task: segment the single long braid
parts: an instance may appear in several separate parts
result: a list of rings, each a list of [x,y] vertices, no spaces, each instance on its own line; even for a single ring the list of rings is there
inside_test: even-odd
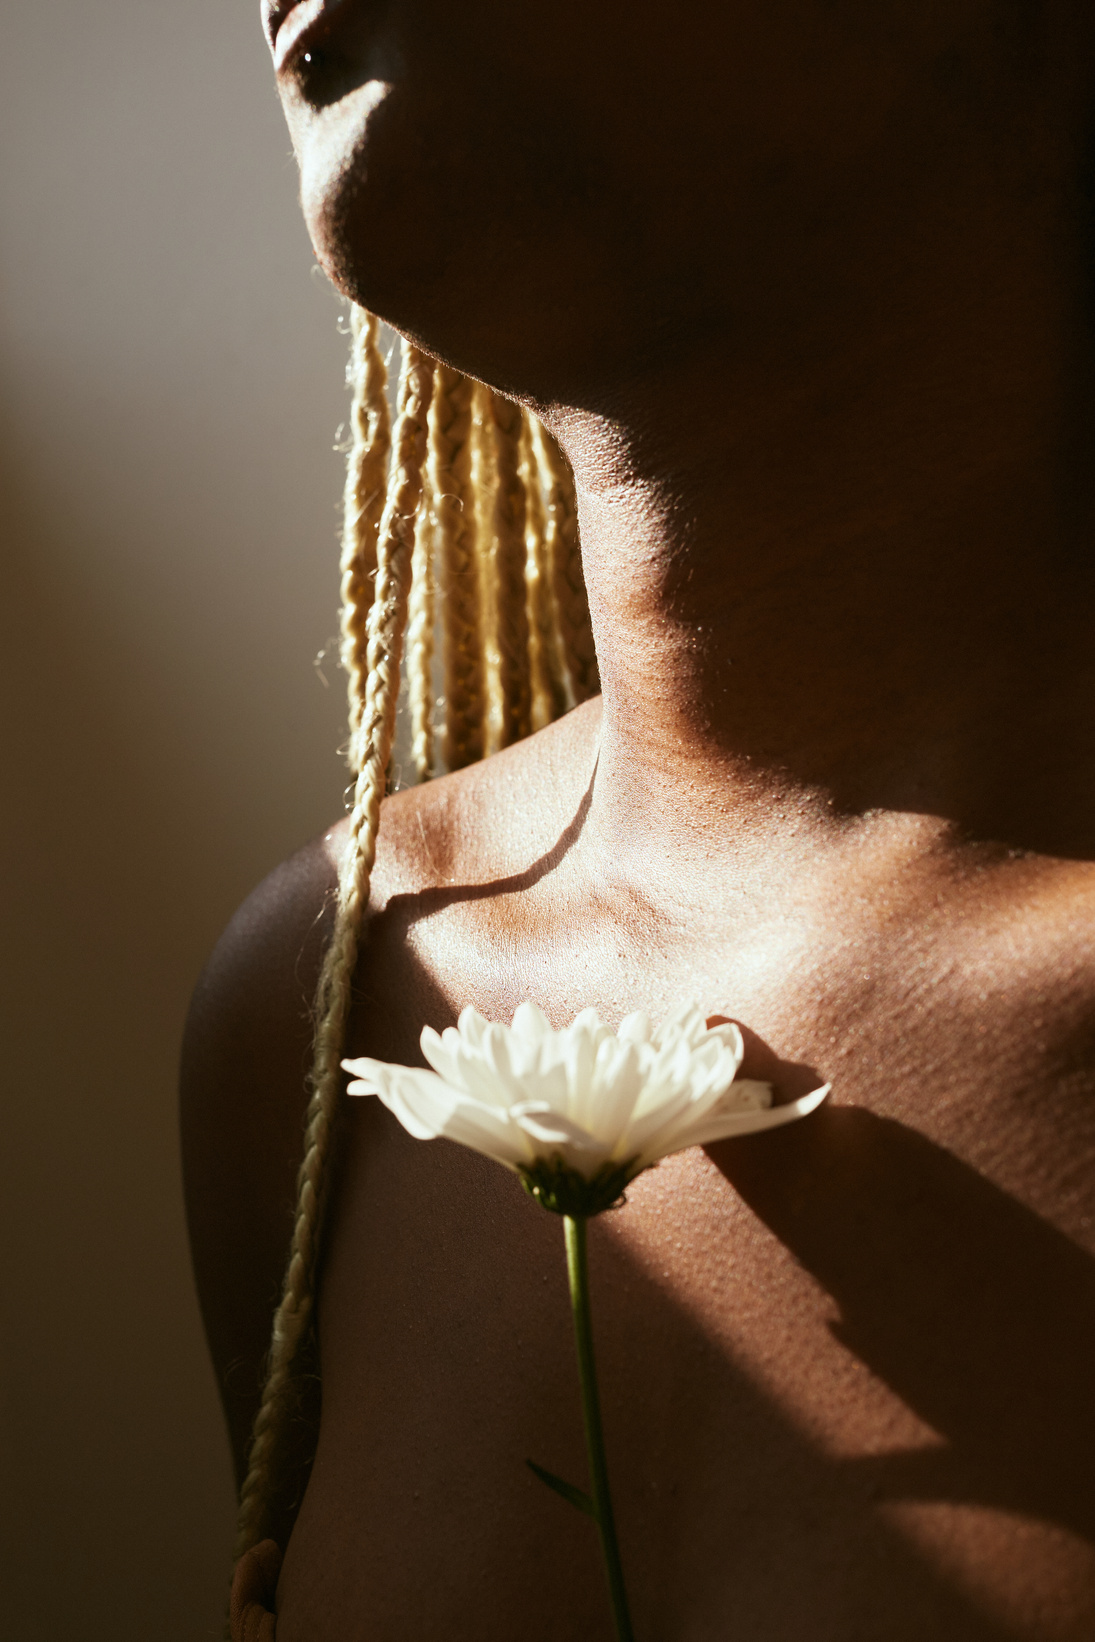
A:
[[[551,558],[558,620],[574,701],[578,704],[597,694],[600,684],[581,559],[576,498],[572,473],[561,449],[537,420],[533,422],[533,438],[547,499],[549,553]]]
[[[353,392],[350,417],[351,443],[346,475],[341,565],[341,660],[348,677],[350,720],[349,761],[355,772],[360,769],[363,750],[360,744],[367,667],[368,617],[373,600],[377,560],[377,538],[385,499],[391,436],[387,391],[388,373],[379,349],[377,320],[356,305],[351,311],[351,353],[346,375]]]
[[[424,496],[419,527],[416,533],[412,567],[406,647],[406,668],[413,762],[419,783],[430,779],[434,772],[434,709],[433,668],[435,613],[434,544],[436,525],[433,498]]]
[[[542,728],[564,714],[568,705],[547,536],[547,522],[543,486],[533,438],[533,416],[527,412],[523,417],[520,444],[520,470],[527,498],[526,545],[527,606],[529,624],[533,729]]]
[[[445,710],[443,756],[449,771],[464,767],[483,756],[485,706],[481,612],[482,594],[478,547],[479,533],[472,487],[472,405],[475,386],[471,379],[443,364],[437,368],[430,421],[429,468],[437,532],[443,641]]]
[[[494,513],[497,488],[497,470],[494,421],[491,406],[491,390],[477,382],[472,390],[471,454],[473,503],[479,552],[479,578],[484,701],[484,751],[491,755],[500,748],[503,709],[498,636],[498,604],[496,555],[494,549]]]
[[[520,472],[520,441],[523,413],[514,402],[492,391],[488,399],[494,428],[497,481],[493,519],[493,552],[500,682],[502,698],[500,745],[506,747],[528,735],[531,729],[529,627],[526,604],[526,495]]]
[[[361,925],[369,894],[379,818],[394,734],[400,664],[426,444],[426,418],[432,384],[433,362],[404,344],[394,461],[379,533],[376,589],[369,624],[361,744],[365,751],[356,785],[348,841],[341,869],[334,929],[323,963],[316,996],[317,1030],[293,1235],[281,1302],[275,1315],[268,1371],[253,1435],[248,1473],[241,1493],[237,1557],[264,1538],[273,1512],[281,1449],[297,1395],[294,1374],[302,1346],[312,1327],[316,1269],[329,1169],[332,1130],[341,1087],[340,1069]]]

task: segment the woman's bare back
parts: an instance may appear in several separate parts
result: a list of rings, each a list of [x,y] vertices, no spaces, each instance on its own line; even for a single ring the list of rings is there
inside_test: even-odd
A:
[[[597,703],[486,764],[387,801],[349,1051],[416,1063],[421,1025],[446,1026],[468,1002],[496,1019],[533,996],[558,1023],[590,1003],[610,1017],[691,997],[749,1029],[749,1072],[772,1078],[784,1097],[831,1078],[832,1104],[800,1128],[681,1155],[645,1177],[591,1231],[598,1343],[624,1556],[643,1635],[703,1639],[1081,1639],[1095,1626],[1095,1401],[1090,1392],[1095,1353],[1095,879],[1089,866],[961,842],[927,817],[880,812],[825,831],[803,820],[793,849],[784,817],[744,849],[729,818],[726,847],[685,884],[656,872],[639,883],[599,823],[596,800]],[[278,1597],[278,1642],[384,1642],[442,1634],[481,1641],[609,1635],[601,1572],[588,1524],[534,1480],[525,1458],[582,1480],[581,1436],[558,1225],[500,1169],[446,1142],[414,1143],[376,1102],[348,1103],[319,1304],[323,1408],[316,1461],[285,1559]],[[248,1426],[287,1236],[309,1034],[307,1007],[339,842],[338,829],[260,890],[225,938],[196,1003],[189,1040],[185,1123],[196,1258],[214,1354],[235,1398],[237,1448]]]

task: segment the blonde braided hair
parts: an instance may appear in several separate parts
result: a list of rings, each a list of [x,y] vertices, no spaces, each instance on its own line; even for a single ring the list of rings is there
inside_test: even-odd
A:
[[[491,390],[479,383],[472,383],[471,466],[474,517],[479,553],[479,610],[481,623],[484,697],[484,753],[494,753],[501,747],[502,699],[498,637],[496,556],[493,550],[495,501],[497,486],[496,444],[491,406]]]
[[[444,365],[437,369],[430,427],[430,480],[434,496],[441,589],[445,668],[444,680],[445,712],[443,755],[449,771],[463,767],[483,757],[486,706],[480,610],[482,602],[478,523],[472,488],[472,414],[474,386],[470,379]]]
[[[495,438],[496,490],[494,499],[492,556],[494,569],[495,614],[501,697],[500,746],[508,746],[528,735],[531,729],[531,671],[526,581],[527,556],[525,535],[527,500],[520,469],[520,440],[523,418],[520,407],[492,391],[489,402]]]
[[[545,499],[530,418],[523,416],[520,440],[520,473],[526,496],[526,575],[531,674],[531,720],[533,729],[539,729],[561,716],[568,708],[549,555]]]
[[[387,393],[388,373],[378,345],[379,321],[356,306],[351,313],[351,353],[346,376],[351,389],[351,440],[344,497],[343,550],[341,560],[341,660],[349,680],[350,722],[349,760],[353,769],[360,769],[363,755],[359,745],[364,708],[367,667],[368,620],[377,568],[377,540],[386,493],[390,437],[390,416]]]
[[[426,415],[432,383],[433,363],[409,346],[404,350],[393,470],[379,531],[375,596],[372,590],[360,732],[357,742],[361,758],[350,821],[350,834],[340,877],[334,929],[318,982],[316,1006],[317,1023],[303,1159],[298,1176],[297,1206],[282,1298],[275,1315],[267,1376],[253,1434],[248,1471],[241,1493],[237,1556],[262,1540],[269,1524],[281,1439],[295,1400],[294,1370],[314,1312],[314,1284],[333,1122],[341,1086],[340,1063],[359,937],[375,856],[377,828],[394,734],[399,671],[426,440]]]
[[[424,515],[416,532],[408,613],[406,660],[408,703],[412,741],[411,754],[418,781],[429,779],[434,768],[433,676],[435,597],[432,532],[434,520]]]
[[[576,499],[572,475],[564,453],[537,420],[531,419],[532,436],[547,496],[548,532],[548,554],[553,570],[557,619],[575,703],[580,703],[599,693],[600,683],[581,560]]]
[[[240,1503],[237,1558],[264,1539],[276,1520],[288,1467],[284,1451],[300,1392],[301,1365],[314,1330],[315,1286],[341,1080],[340,1064],[394,736],[403,642],[407,633],[416,767],[421,778],[433,773],[431,697],[433,558],[439,554],[446,695],[444,750],[450,769],[471,762],[484,751],[493,627],[502,716],[495,740],[507,745],[530,732],[530,678],[539,678],[540,715],[556,717],[567,708],[557,657],[567,655],[574,700],[584,699],[573,668],[571,633],[582,628],[575,606],[573,565],[563,571],[569,598],[566,621],[559,605],[560,565],[552,553],[577,551],[576,514],[566,461],[540,424],[515,405],[403,343],[395,437],[390,432],[376,319],[356,309],[351,322],[352,447],[349,455],[342,562],[342,654],[349,678],[351,763],[357,775],[331,937],[316,990],[314,1055],[290,1251]],[[494,549],[485,565],[478,546],[489,519]]]

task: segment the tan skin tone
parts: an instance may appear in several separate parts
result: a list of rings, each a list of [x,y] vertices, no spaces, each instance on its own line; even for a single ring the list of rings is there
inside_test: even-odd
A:
[[[640,1637],[796,1642],[1079,1642],[1095,1633],[1095,685],[1092,674],[1090,250],[1083,181],[1095,69],[1091,8],[1077,4],[741,2],[655,6],[347,1],[279,76],[316,248],[341,287],[432,351],[538,407],[574,463],[604,698],[495,760],[387,801],[349,1050],[416,1064],[421,1025],[445,1026],[468,1003],[497,1018],[532,996],[559,1025],[590,1003],[610,1018],[691,998],[749,1029],[748,1073],[772,1077],[782,1098],[832,1079],[832,1105],[794,1129],[680,1155],[643,1178],[590,1235],[596,1317],[621,1535]],[[316,1464],[288,1550],[278,1596],[278,1642],[608,1638],[608,1611],[590,1526],[527,1476],[526,1454],[581,1481],[583,1464],[558,1227],[498,1168],[445,1142],[414,1143],[375,1102],[350,1102],[320,1301],[324,1409]],[[231,924],[195,997],[184,1066],[184,1138],[197,1272],[240,1464],[285,1250],[308,1052],[308,1007],[341,838],[338,828],[268,879]]]

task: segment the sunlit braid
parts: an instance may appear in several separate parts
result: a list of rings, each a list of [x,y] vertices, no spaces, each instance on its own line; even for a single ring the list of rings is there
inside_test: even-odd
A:
[[[568,708],[547,539],[547,524],[543,486],[532,435],[533,416],[526,412],[522,418],[520,449],[520,471],[526,494],[526,566],[528,619],[529,623],[533,729],[539,729],[559,718]]]
[[[434,563],[436,519],[436,498],[431,495],[432,484],[424,483],[422,504],[413,555],[406,646],[406,670],[411,738],[411,755],[419,782],[430,779],[434,772],[434,703],[433,670],[435,607]]]
[[[341,1088],[340,1065],[359,938],[375,857],[377,828],[394,733],[400,664],[426,440],[426,420],[434,365],[414,348],[404,345],[394,457],[378,539],[376,591],[369,627],[362,741],[365,753],[356,786],[347,844],[341,868],[333,934],[323,962],[316,998],[317,1027],[294,1229],[282,1298],[275,1317],[265,1386],[253,1434],[248,1473],[241,1494],[237,1556],[262,1539],[273,1520],[281,1477],[279,1467],[298,1393],[294,1372],[312,1321],[315,1277],[333,1125]]]
[[[531,728],[529,629],[526,605],[526,495],[520,472],[520,437],[523,417],[520,408],[512,401],[492,391],[489,401],[494,428],[497,481],[493,518],[493,550],[502,713],[500,745],[506,747],[528,735]]]
[[[464,767],[483,757],[485,704],[483,670],[478,522],[472,487],[472,405],[475,386],[471,379],[446,366],[437,366],[429,429],[429,470],[435,519],[443,640],[445,713],[442,754],[449,771]]]
[[[342,572],[341,659],[348,677],[350,716],[349,763],[356,772],[360,767],[363,750],[360,744],[367,659],[367,621],[373,598],[377,556],[377,535],[384,503],[391,436],[387,391],[388,373],[378,345],[378,320],[356,305],[351,312],[352,345],[346,376],[352,389],[351,420],[351,444],[345,485],[341,567]]]
[[[571,471],[559,446],[538,421],[533,421],[533,438],[547,499],[548,539],[560,633],[572,690],[577,704],[599,693],[600,683],[581,560],[576,499]]]
[[[472,389],[471,457],[473,504],[479,548],[478,556],[481,642],[483,663],[484,719],[484,753],[495,753],[501,744],[503,710],[498,639],[497,569],[494,548],[494,514],[497,485],[496,441],[490,390],[477,381]]]

